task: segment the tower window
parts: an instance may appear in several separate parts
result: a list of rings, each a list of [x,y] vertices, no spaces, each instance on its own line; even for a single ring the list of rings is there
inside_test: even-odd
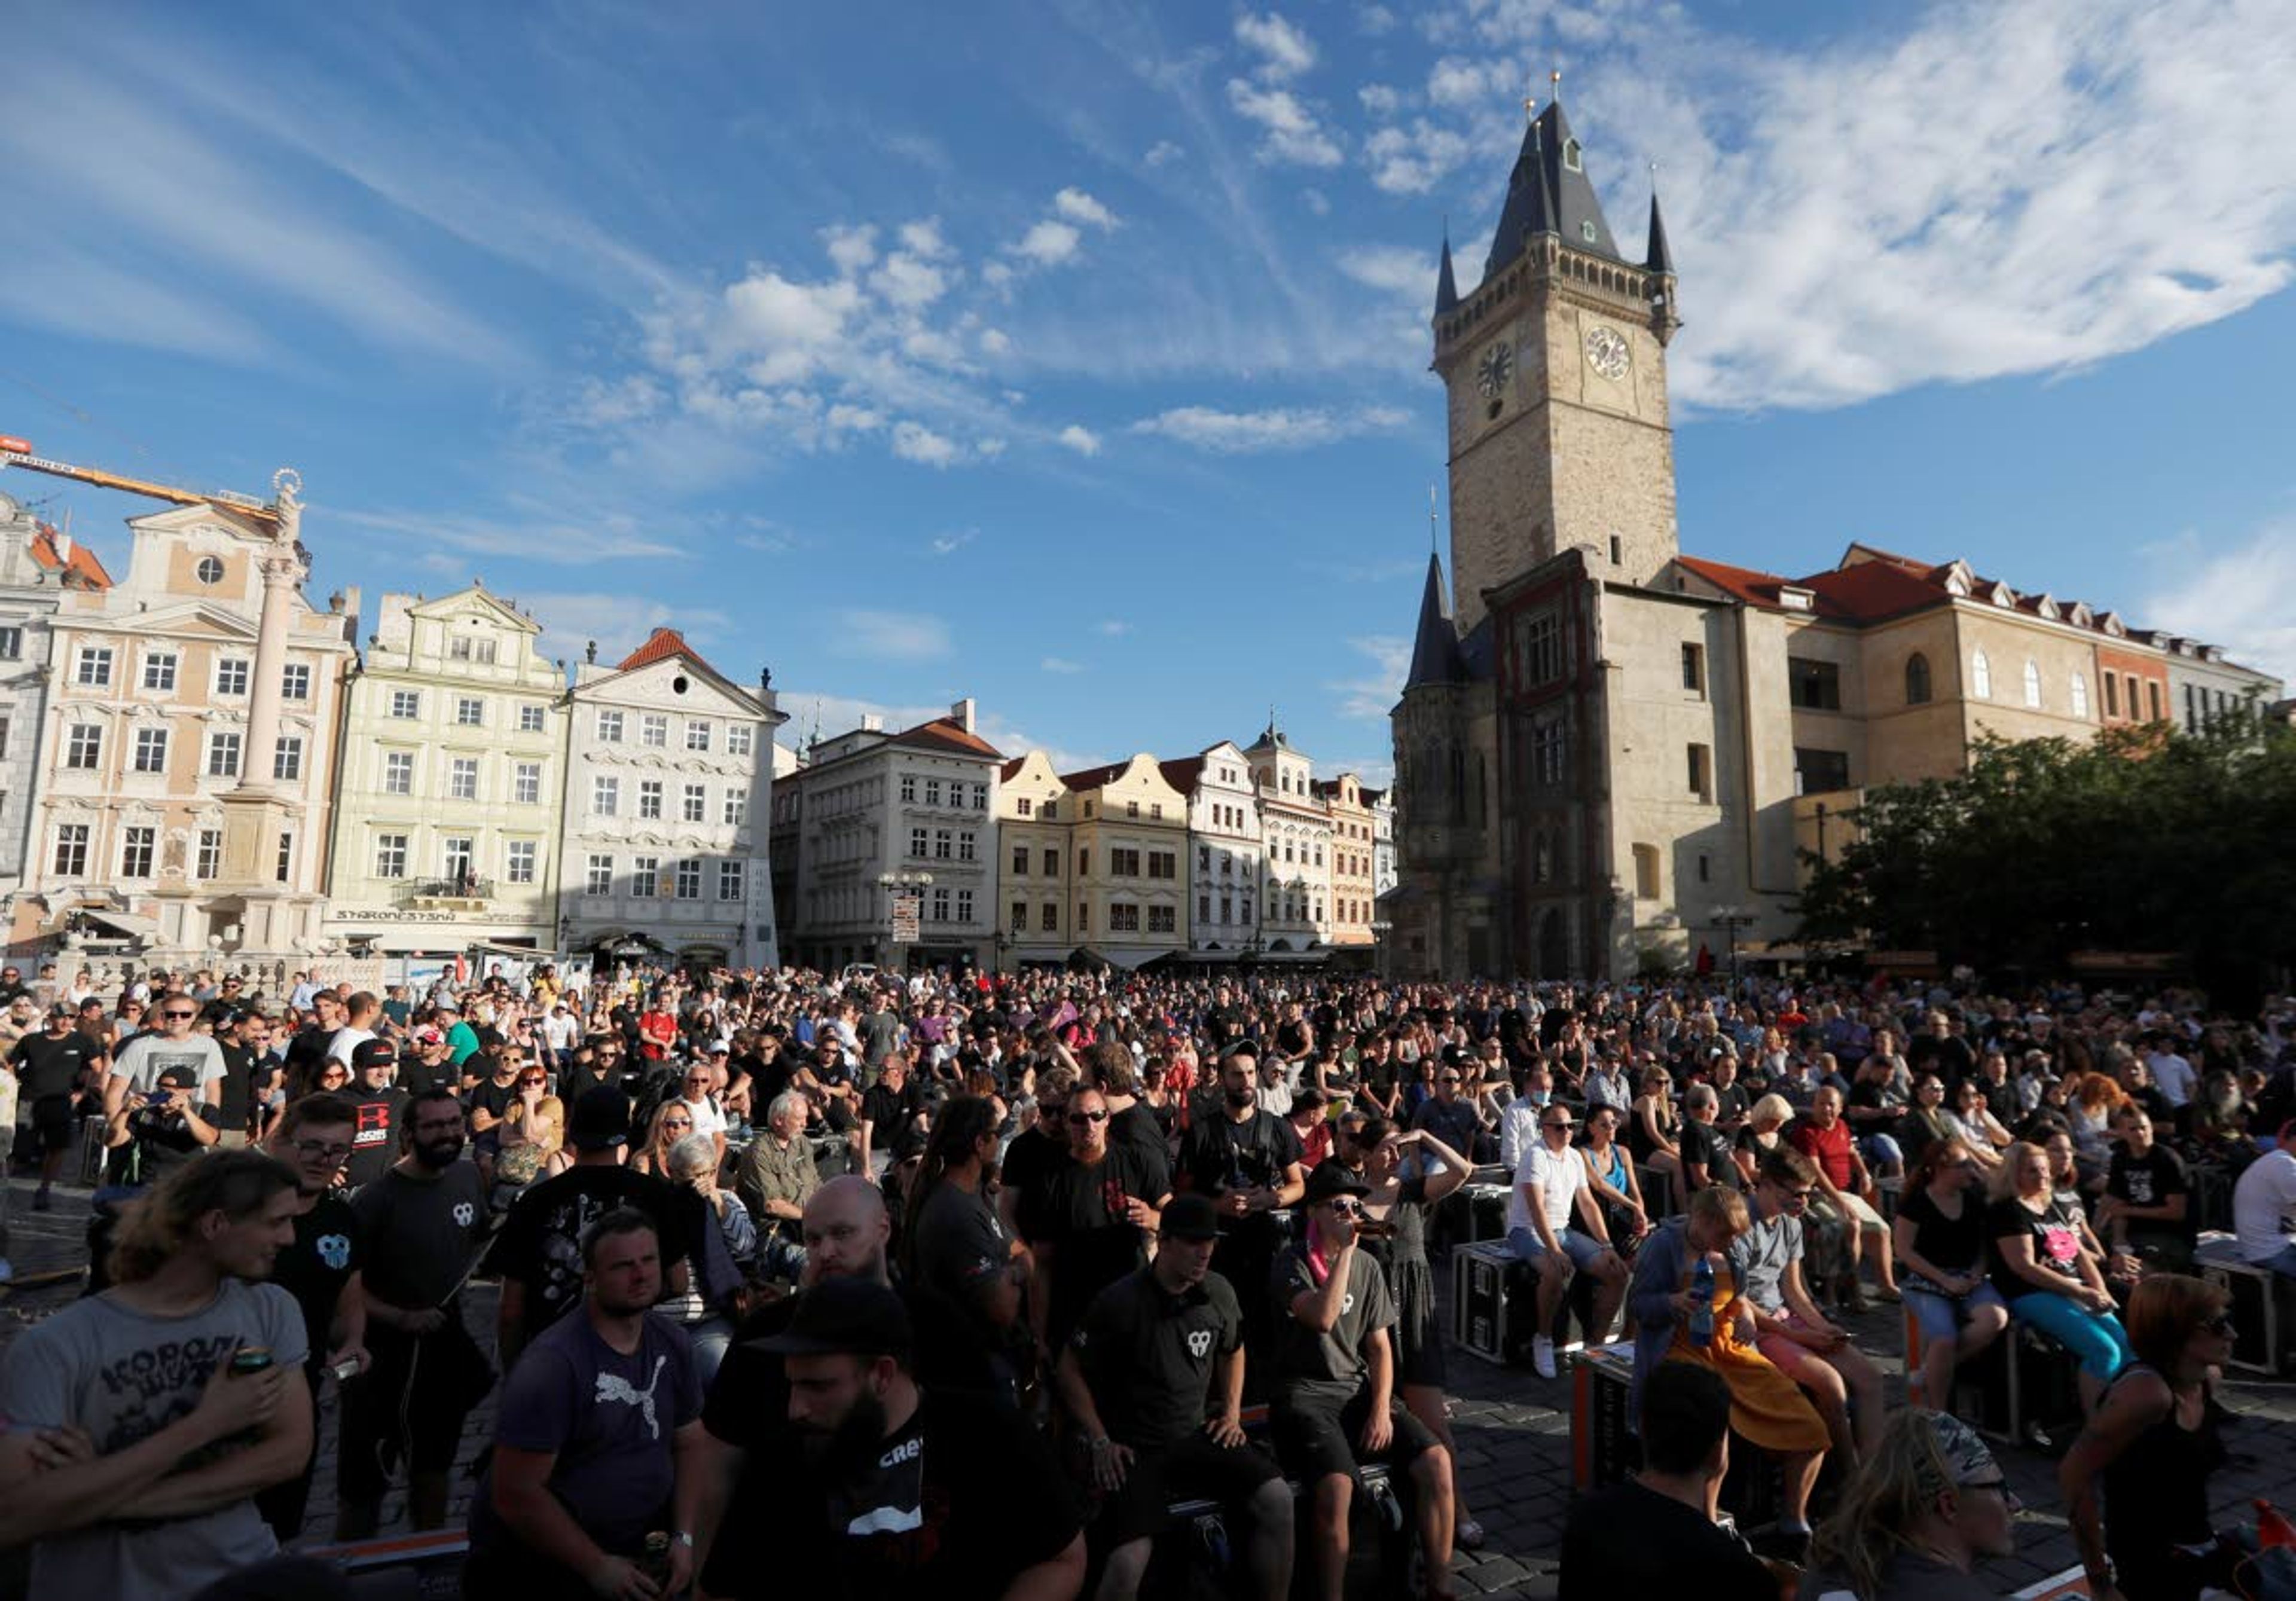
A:
[[[1609,537],[1609,549],[1611,563],[1614,566],[1622,565],[1622,538],[1615,534]]]
[[[1584,171],[1580,143],[1574,138],[1564,141],[1562,156],[1564,167],[1569,170],[1575,172]]]

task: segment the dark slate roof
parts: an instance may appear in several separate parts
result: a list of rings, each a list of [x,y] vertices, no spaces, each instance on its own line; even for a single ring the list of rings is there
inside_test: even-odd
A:
[[[1491,616],[1488,612],[1459,643],[1459,654],[1464,680],[1474,683],[1488,682],[1496,677],[1495,624]]]
[[[1460,660],[1458,640],[1439,556],[1431,554],[1419,614],[1411,661],[1404,689],[1407,690],[1426,684],[1449,684],[1462,681],[1464,677]]]
[[[1443,241],[1435,304],[1435,314],[1439,316],[1455,309],[1458,301],[1450,244],[1447,232]]]
[[[1526,130],[1523,144],[1510,177],[1508,195],[1485,269],[1486,279],[1521,255],[1529,236],[1552,232],[1575,249],[1597,253],[1625,264],[1581,161],[1574,168],[1564,158],[1576,143],[1558,99],[1551,102]]]
[[[1675,269],[1657,196],[1653,189],[1650,205],[1648,239],[1644,266],[1649,271],[1673,275]]]

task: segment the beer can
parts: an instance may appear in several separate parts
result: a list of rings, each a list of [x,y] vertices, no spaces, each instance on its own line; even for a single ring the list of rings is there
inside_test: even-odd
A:
[[[269,1348],[257,1345],[242,1345],[235,1351],[230,1359],[230,1370],[235,1375],[246,1375],[262,1372],[274,1366],[274,1359]]]

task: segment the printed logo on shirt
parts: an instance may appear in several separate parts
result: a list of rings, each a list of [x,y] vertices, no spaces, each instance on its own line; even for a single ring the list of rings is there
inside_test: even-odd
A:
[[[466,1228],[472,1226],[476,1218],[476,1208],[471,1202],[459,1203],[452,1209],[452,1215],[457,1227]]]
[[[1210,1352],[1212,1342],[1212,1333],[1209,1330],[1191,1331],[1186,1336],[1186,1345],[1192,1358],[1199,1361],[1204,1359]]]
[[[594,1399],[597,1404],[617,1403],[636,1408],[642,1415],[651,1440],[659,1441],[660,1436],[655,1398],[655,1391],[668,1358],[660,1355],[656,1360],[645,1388],[642,1391],[636,1389],[619,1375],[603,1372],[597,1375]]]
[[[1351,1291],[1343,1294],[1342,1311],[1342,1317],[1351,1313],[1356,1299]]]
[[[351,1254],[351,1243],[348,1236],[337,1233],[317,1236],[314,1243],[316,1251],[321,1260],[332,1271],[341,1271],[348,1266]]]

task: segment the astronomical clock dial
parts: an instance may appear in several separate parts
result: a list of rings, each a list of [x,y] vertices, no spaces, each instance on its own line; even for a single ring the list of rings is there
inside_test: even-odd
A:
[[[1588,332],[1584,340],[1587,362],[1599,375],[1615,382],[1624,377],[1628,371],[1631,358],[1630,349],[1625,337],[1613,328],[1598,325]]]
[[[1511,380],[1514,363],[1513,353],[1506,341],[1496,341],[1485,353],[1478,367],[1477,382],[1481,393],[1488,398],[1496,398],[1502,395]]]

